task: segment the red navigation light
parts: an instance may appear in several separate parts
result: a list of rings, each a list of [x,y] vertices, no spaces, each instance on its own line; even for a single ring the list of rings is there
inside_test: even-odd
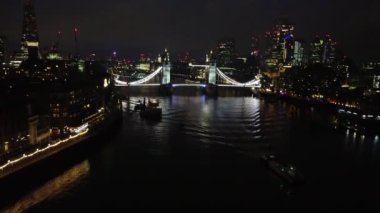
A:
[[[79,29],[78,28],[74,28],[75,33],[78,33]]]

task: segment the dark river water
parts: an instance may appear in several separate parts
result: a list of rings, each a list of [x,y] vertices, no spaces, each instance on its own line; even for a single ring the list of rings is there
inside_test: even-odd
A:
[[[4,211],[13,212],[120,212],[148,210],[160,211],[169,209],[202,211],[208,209],[224,209],[232,212],[234,208],[254,210],[294,210],[306,212],[326,212],[359,209],[363,211],[375,208],[379,210],[380,186],[380,150],[377,135],[361,135],[341,129],[334,129],[334,114],[326,110],[298,106],[273,100],[262,100],[249,97],[223,97],[215,99],[204,96],[172,96],[159,99],[163,112],[162,121],[151,121],[140,118],[139,113],[128,112],[141,97],[133,97],[123,103],[123,123],[104,137],[97,139],[103,142],[101,146],[88,152],[82,152],[77,160],[60,163],[58,171],[49,173],[50,167],[41,174],[44,178],[30,180],[26,176],[24,182],[30,182],[28,187],[6,202]],[[274,152],[281,159],[296,166],[305,178],[305,184],[297,187],[290,186],[260,163],[259,156],[266,151]],[[0,192],[1,197],[5,198],[7,194]]]

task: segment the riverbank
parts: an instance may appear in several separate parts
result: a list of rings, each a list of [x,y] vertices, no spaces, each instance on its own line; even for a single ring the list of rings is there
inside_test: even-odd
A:
[[[16,173],[32,166],[42,161],[47,161],[53,156],[57,155],[71,147],[75,147],[76,145],[89,142],[93,138],[102,134],[111,126],[116,123],[122,121],[122,117],[121,112],[114,112],[108,115],[106,119],[98,126],[96,126],[92,129],[87,128],[76,134],[60,140],[49,143],[46,147],[42,148],[37,148],[35,151],[23,154],[17,158],[8,160],[6,164],[0,165],[0,181],[11,176]]]
[[[323,101],[313,100],[309,100],[283,95],[271,93],[260,93],[258,96],[267,100],[276,100],[283,101],[297,105],[297,106],[310,107],[327,111],[337,117],[335,123],[336,127],[341,127],[345,129],[353,130],[353,131],[365,134],[378,134],[380,131],[380,114],[376,112],[350,107],[338,105]]]
[[[338,110],[343,108],[346,109],[350,109],[350,108],[342,106],[336,105],[326,102],[319,101],[313,100],[309,100],[283,95],[272,93],[259,92],[259,97],[265,98],[268,99],[273,99],[285,101],[293,103],[299,105],[314,107],[317,107],[334,111],[338,111]]]

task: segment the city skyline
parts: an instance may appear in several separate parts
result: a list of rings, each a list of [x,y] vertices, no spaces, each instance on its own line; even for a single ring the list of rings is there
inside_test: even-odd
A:
[[[56,2],[37,0],[36,5],[37,23],[40,36],[41,48],[50,48],[55,41],[57,31],[63,31],[62,48],[65,53],[71,52],[74,48],[74,27],[80,27],[79,43],[81,54],[95,53],[105,57],[116,51],[123,57],[136,57],[140,52],[155,54],[166,47],[176,54],[189,52],[196,57],[201,57],[210,49],[214,49],[218,40],[226,36],[236,37],[238,53],[245,54],[250,51],[250,41],[252,34],[258,35],[270,31],[276,18],[286,17],[296,25],[295,33],[296,38],[301,38],[309,42],[318,34],[331,33],[343,48],[345,54],[357,60],[365,61],[376,60],[378,56],[377,51],[379,45],[376,41],[375,34],[378,27],[376,9],[380,7],[378,2],[368,0],[358,4],[353,1],[317,2],[300,2],[293,0],[283,3],[277,1],[257,2],[241,0],[232,4],[225,1],[196,1],[179,3],[167,0],[158,2],[141,1],[137,2],[127,2],[115,0],[111,3],[105,4],[98,0],[94,1],[82,1],[78,3],[72,1]],[[9,51],[19,50],[22,20],[22,1],[13,1],[5,0],[0,3],[2,26],[0,33],[8,37]],[[324,14],[323,18],[317,14]]]
[[[0,212],[68,212],[89,211],[124,212],[135,207],[140,210],[146,207],[188,209],[210,207],[234,209],[244,207],[258,211],[262,210],[316,212],[357,210],[363,211],[377,209],[377,195],[380,190],[378,169],[380,165],[380,44],[377,40],[377,32],[380,26],[379,2],[372,0],[356,1],[298,0],[199,0],[185,1],[163,0],[80,0],[1,0],[0,6],[0,157]]]

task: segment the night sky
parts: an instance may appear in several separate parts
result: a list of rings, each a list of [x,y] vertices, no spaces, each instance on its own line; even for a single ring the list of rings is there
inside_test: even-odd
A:
[[[64,32],[61,45],[66,53],[74,48],[74,42],[72,28],[77,25],[80,29],[80,50],[82,54],[93,53],[103,56],[109,55],[115,50],[122,56],[136,58],[139,53],[150,53],[155,56],[166,47],[175,54],[188,51],[195,57],[202,57],[206,52],[215,47],[217,41],[225,36],[236,38],[239,53],[244,54],[249,52],[250,44],[250,38],[252,34],[261,34],[271,29],[276,18],[286,17],[296,25],[296,37],[309,41],[317,34],[332,33],[343,47],[346,54],[357,60],[380,60],[380,11],[380,1],[376,0],[240,0],[194,0],[190,1],[168,0],[36,0],[36,8],[41,46],[49,47],[55,39],[57,30]],[[22,13],[22,0],[0,0],[0,34],[7,36],[12,50],[18,48],[21,33]]]

